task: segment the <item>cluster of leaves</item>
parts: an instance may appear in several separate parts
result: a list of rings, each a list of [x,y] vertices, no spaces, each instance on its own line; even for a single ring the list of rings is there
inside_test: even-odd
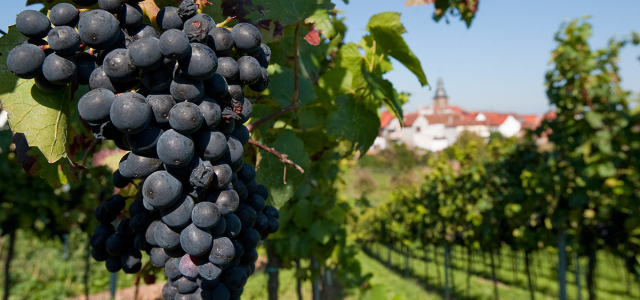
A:
[[[435,4],[435,10],[433,16],[434,21],[440,21],[443,17],[448,24],[448,15],[457,16],[466,23],[467,27],[470,27],[479,6],[479,0],[406,0],[405,6],[423,5],[430,4]]]
[[[633,40],[611,40],[606,48],[592,51],[587,41],[591,34],[591,25],[577,20],[563,25],[556,37],[558,47],[552,54],[552,69],[546,74],[548,99],[556,109],[555,114],[544,119],[541,125],[520,140],[494,138],[482,147],[473,138],[451,147],[430,162],[431,171],[420,188],[405,187],[397,191],[386,204],[363,215],[357,228],[360,239],[392,243],[399,242],[415,247],[431,244],[456,244],[492,252],[506,244],[512,248],[531,252],[544,247],[557,245],[560,234],[567,237],[567,246],[580,255],[594,257],[597,250],[604,249],[625,259],[627,270],[636,274],[640,255],[640,206],[637,200],[640,195],[640,163],[637,159],[640,149],[640,118],[630,113],[628,101],[631,94],[620,87],[617,62],[620,49]]]

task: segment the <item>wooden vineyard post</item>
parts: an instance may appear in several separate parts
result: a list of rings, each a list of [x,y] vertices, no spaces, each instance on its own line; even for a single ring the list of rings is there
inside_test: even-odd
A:
[[[6,260],[5,262],[4,271],[5,280],[4,285],[4,295],[3,299],[8,300],[10,295],[10,287],[11,283],[10,276],[10,265],[13,258],[15,245],[16,232],[14,228],[9,234],[9,247]]]
[[[467,246],[467,269],[466,288],[466,296],[468,300],[470,297],[470,290],[471,274],[472,254],[471,247],[469,246]]]
[[[525,270],[527,277],[529,290],[530,292],[530,299],[533,300],[535,299],[535,296],[533,288],[531,275],[530,268],[530,263],[531,265],[530,258],[531,258],[529,250],[525,250]]]
[[[111,299],[115,299],[115,297],[117,286],[117,279],[118,273],[110,273],[110,287],[109,292],[110,290]]]
[[[404,273],[405,277],[409,277],[410,275],[410,270],[409,253],[409,247],[406,247],[405,245],[405,271]]]
[[[391,247],[387,245],[386,247],[387,249],[387,266],[390,268],[392,268],[392,261],[391,263],[392,256],[391,258],[392,252]]]
[[[566,240],[566,233],[564,230],[560,230],[558,237],[558,275],[559,291],[558,298],[561,300],[567,300],[566,289],[566,277],[567,263]]]
[[[436,270],[437,282],[438,286],[441,286],[442,284],[440,271],[438,263],[438,247],[434,245],[434,252],[433,254],[434,258],[434,262]]]
[[[444,247],[444,265],[445,285],[445,299],[449,300],[450,299],[449,278],[448,274],[449,272],[449,253],[450,249],[446,244]]]
[[[492,251],[490,251],[490,260],[491,266],[492,278],[494,286],[494,299],[497,300],[499,299],[499,296],[497,286],[497,280],[495,270],[495,265],[494,252]]]
[[[581,291],[581,280],[580,261],[580,257],[578,253],[574,253],[575,275],[575,279],[577,291],[577,300],[582,300]]]

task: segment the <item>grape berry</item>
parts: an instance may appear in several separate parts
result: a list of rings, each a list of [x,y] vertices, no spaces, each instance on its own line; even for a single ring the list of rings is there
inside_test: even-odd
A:
[[[271,54],[269,47],[261,43],[262,37],[256,26],[241,22],[230,29],[216,26],[216,22],[206,14],[197,14],[197,5],[191,0],[184,0],[179,7],[165,6],[158,15],[157,22],[162,34],[148,24],[144,24],[142,11],[135,0],[73,0],[77,6],[99,5],[100,9],[81,10],[69,3],[56,4],[48,15],[32,10],[23,11],[16,17],[16,28],[30,40],[12,49],[7,57],[7,66],[19,78],[35,79],[36,86],[46,93],[57,91],[69,84],[88,85],[91,91],[81,97],[77,105],[80,116],[90,126],[96,138],[113,140],[116,146],[130,152],[122,158],[113,178],[115,187],[124,188],[134,181],[141,193],[126,207],[127,198],[116,194],[96,208],[95,217],[99,222],[90,239],[91,255],[98,261],[103,261],[110,272],[136,273],[141,271],[142,252],[146,253],[154,267],[164,268],[168,281],[161,292],[166,299],[239,299],[248,278],[255,270],[258,242],[279,229],[278,209],[264,204],[269,195],[266,187],[256,183],[254,167],[243,163],[243,146],[248,142],[249,132],[244,125],[252,113],[251,102],[243,97],[244,87],[260,92],[268,87],[267,69]]]

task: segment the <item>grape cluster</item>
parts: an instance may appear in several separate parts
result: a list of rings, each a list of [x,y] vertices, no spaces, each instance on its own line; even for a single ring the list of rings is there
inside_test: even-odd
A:
[[[109,272],[137,273],[141,270],[142,251],[148,253],[153,266],[165,269],[168,281],[163,290],[164,299],[238,299],[248,278],[255,270],[258,242],[279,229],[279,210],[265,204],[269,194],[265,186],[256,184],[256,169],[243,161],[243,147],[251,136],[244,124],[251,117],[252,105],[242,94],[245,87],[260,92],[267,88],[269,80],[267,70],[272,52],[262,41],[260,31],[249,23],[239,23],[230,30],[217,24],[210,16],[197,13],[198,7],[192,0],[185,0],[177,7],[162,8],[157,17],[158,30],[144,21],[141,9],[136,0],[73,0],[79,6],[99,5],[100,9],[80,9],[69,3],[56,4],[51,10],[48,17],[37,11],[21,11],[16,20],[16,28],[30,40],[10,51],[7,61],[8,67],[17,77],[35,79],[36,85],[44,92],[56,91],[70,84],[89,85],[90,90],[79,99],[77,106],[81,119],[90,125],[96,138],[114,141],[117,147],[130,152],[123,157],[113,177],[115,187],[124,188],[133,182],[141,188],[141,194],[127,207],[127,198],[116,194],[96,208],[95,217],[100,222],[91,236],[92,256],[98,261],[104,261]],[[112,225],[119,215],[117,227]]]

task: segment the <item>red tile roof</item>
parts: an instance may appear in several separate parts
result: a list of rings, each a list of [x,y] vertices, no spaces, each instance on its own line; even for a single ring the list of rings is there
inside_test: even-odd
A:
[[[467,126],[483,125],[488,126],[489,126],[488,122],[486,121],[466,120],[461,120],[447,124],[447,127]]]
[[[411,127],[412,125],[419,116],[419,113],[417,112],[409,114],[408,114],[404,116],[404,126],[407,127]]]
[[[394,119],[393,115],[390,112],[386,111],[381,113],[380,118],[381,123],[380,128],[386,128],[390,122]]]
[[[430,125],[431,124],[447,124],[453,122],[462,120],[463,118],[462,116],[454,115],[425,115],[424,117],[426,118]]]

